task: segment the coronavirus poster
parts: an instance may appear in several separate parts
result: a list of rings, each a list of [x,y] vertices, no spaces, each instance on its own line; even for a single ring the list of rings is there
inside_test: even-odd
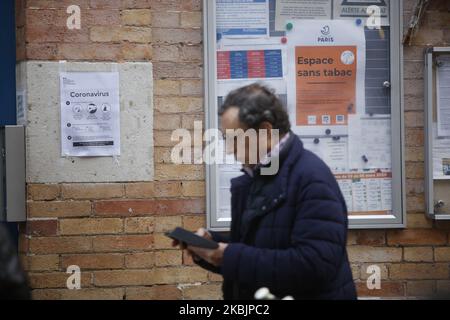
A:
[[[105,156],[120,156],[120,110],[119,87],[119,72],[61,72],[60,77],[61,107],[61,130],[62,156],[86,157]]]

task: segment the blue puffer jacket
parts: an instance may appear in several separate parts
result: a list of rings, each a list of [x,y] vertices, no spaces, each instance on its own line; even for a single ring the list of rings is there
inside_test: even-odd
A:
[[[232,181],[232,225],[229,237],[225,237],[221,234],[212,232],[215,241],[230,243],[224,254],[223,264],[221,268],[215,269],[202,263],[203,266],[224,276],[223,292],[226,300],[238,299],[243,300],[253,299],[255,292],[262,287],[268,287],[278,298],[290,295],[297,299],[328,299],[333,300],[356,299],[356,292],[348,259],[346,248],[348,221],[346,205],[337,183],[332,173],[325,163],[312,153],[304,149],[302,142],[293,133],[280,153],[280,170],[276,176],[242,176]]]

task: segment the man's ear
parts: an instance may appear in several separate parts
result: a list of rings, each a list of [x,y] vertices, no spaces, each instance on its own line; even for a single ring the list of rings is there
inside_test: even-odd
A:
[[[269,122],[265,121],[260,124],[259,129],[263,129],[264,131],[264,129],[268,131],[268,134],[270,134],[272,129],[273,129],[273,125]]]

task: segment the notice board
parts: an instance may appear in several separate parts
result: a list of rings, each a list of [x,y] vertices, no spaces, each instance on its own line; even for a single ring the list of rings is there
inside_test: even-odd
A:
[[[397,228],[405,226],[404,174],[403,150],[402,55],[401,41],[402,1],[377,0],[371,1],[330,0],[309,1],[299,0],[208,0],[204,2],[205,22],[205,77],[206,119],[208,128],[219,128],[218,109],[228,94],[234,89],[257,82],[266,85],[276,92],[289,114],[293,132],[301,138],[306,149],[313,152],[326,162],[335,175],[347,203],[351,228]],[[242,175],[240,164],[215,164],[207,166],[208,227],[214,230],[228,230],[231,219],[230,179]]]
[[[450,47],[436,47],[432,48],[428,48],[425,53],[425,77],[426,129],[426,192],[427,216],[435,220],[450,220]]]

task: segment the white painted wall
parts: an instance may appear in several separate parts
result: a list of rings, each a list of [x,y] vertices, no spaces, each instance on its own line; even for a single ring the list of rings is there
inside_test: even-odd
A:
[[[137,62],[122,63],[118,64],[107,63],[70,62],[62,64],[58,62],[27,61],[20,64],[17,69],[18,82],[27,92],[28,111],[27,115],[28,121],[26,133],[27,159],[27,183],[70,183],[148,181],[153,180],[154,174],[153,149],[153,76],[151,63]],[[104,72],[118,70],[120,75],[121,127],[121,156],[116,159],[110,157],[106,158],[61,158],[60,123],[60,111],[59,74],[60,70],[70,72],[75,71],[97,71]]]

